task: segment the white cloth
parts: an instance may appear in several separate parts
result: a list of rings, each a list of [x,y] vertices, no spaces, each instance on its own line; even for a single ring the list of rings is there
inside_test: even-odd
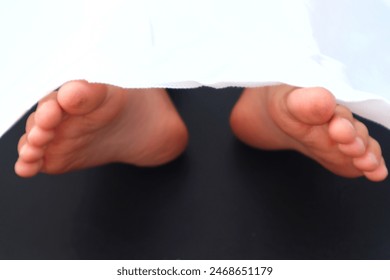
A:
[[[190,88],[204,85],[218,88],[229,86],[250,87],[285,83],[300,87],[319,86],[329,89],[341,104],[348,106],[353,112],[390,128],[390,4],[390,0],[245,0],[235,1],[213,0],[75,0],[59,1],[51,0],[13,0],[0,3],[0,80],[2,91],[0,95],[0,136],[39,99],[68,80],[83,79],[134,88],[157,87],[180,88]]]

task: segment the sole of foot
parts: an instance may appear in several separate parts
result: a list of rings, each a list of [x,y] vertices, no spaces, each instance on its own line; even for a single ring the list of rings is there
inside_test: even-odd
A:
[[[22,177],[31,177],[41,172],[51,174],[58,174],[114,162],[119,162],[148,167],[162,165],[175,159],[185,150],[188,140],[188,134],[187,129],[165,90],[161,89],[126,89],[109,85],[89,83],[81,80],[68,82],[57,91],[53,92],[41,100],[38,104],[37,110],[29,116],[26,125],[26,132],[21,138],[18,145],[19,157],[15,165],[15,172]]]
[[[236,136],[245,143],[256,148],[268,150],[296,150],[311,158],[329,170],[338,175],[351,178],[363,176],[372,181],[382,181],[387,177],[388,173],[379,143],[369,135],[367,127],[361,122],[355,119],[349,109],[336,103],[334,96],[328,91],[322,88],[296,88],[286,85],[269,87],[249,88],[244,91],[232,111],[230,119],[231,128]]]

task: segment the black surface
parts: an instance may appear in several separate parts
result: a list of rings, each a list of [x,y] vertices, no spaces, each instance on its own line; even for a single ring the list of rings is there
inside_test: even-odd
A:
[[[182,157],[169,165],[152,169],[143,169],[117,164],[56,176],[40,175],[31,179],[20,179],[13,173],[17,140],[23,132],[24,119],[0,140],[0,259],[390,259],[390,188],[389,179],[381,183],[373,183],[363,179],[343,179],[332,174],[308,159],[294,152],[267,152],[255,150],[245,146],[236,140],[229,129],[228,120],[229,113],[241,90],[232,88],[221,90],[203,88],[194,90],[173,90],[171,94],[188,126],[191,137],[188,149]],[[390,162],[390,132],[369,122],[370,132],[382,145],[385,158]]]

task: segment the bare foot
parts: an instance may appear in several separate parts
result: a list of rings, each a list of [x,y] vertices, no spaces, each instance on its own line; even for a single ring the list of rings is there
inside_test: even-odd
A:
[[[364,124],[353,118],[352,113],[347,108],[337,104],[332,94],[321,88],[295,88],[285,85],[280,86],[246,89],[233,109],[230,120],[232,129],[238,138],[247,144],[256,148],[273,150],[286,149],[296,150],[315,160],[329,170],[336,174],[347,177],[355,177],[364,176],[373,181],[383,181],[388,174],[382,154],[380,146],[376,140],[369,136],[367,128]]]
[[[83,81],[73,81],[63,85],[58,92],[53,92],[39,102],[37,110],[29,116],[26,126],[26,132],[21,138],[18,145],[19,157],[15,165],[15,172],[22,177],[31,177],[40,172],[56,174],[113,162],[121,162],[141,166],[154,166],[166,163],[176,158],[186,148],[188,137],[187,130],[184,124],[165,91],[161,89],[132,90],[101,84],[94,84]]]

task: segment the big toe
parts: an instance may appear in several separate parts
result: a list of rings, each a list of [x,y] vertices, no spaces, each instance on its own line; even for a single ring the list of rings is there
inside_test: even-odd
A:
[[[321,88],[299,88],[291,91],[287,96],[285,100],[288,112],[296,119],[300,122],[309,125],[320,125],[325,123],[329,121],[332,117],[335,111],[336,101],[334,97],[330,92],[325,89]]]
[[[100,106],[105,100],[107,96],[107,86],[103,84],[88,83],[87,81],[82,80],[80,81],[73,81],[66,83],[59,89],[58,94],[58,101],[63,110],[68,113],[72,115],[82,115],[87,114],[91,112]]]

